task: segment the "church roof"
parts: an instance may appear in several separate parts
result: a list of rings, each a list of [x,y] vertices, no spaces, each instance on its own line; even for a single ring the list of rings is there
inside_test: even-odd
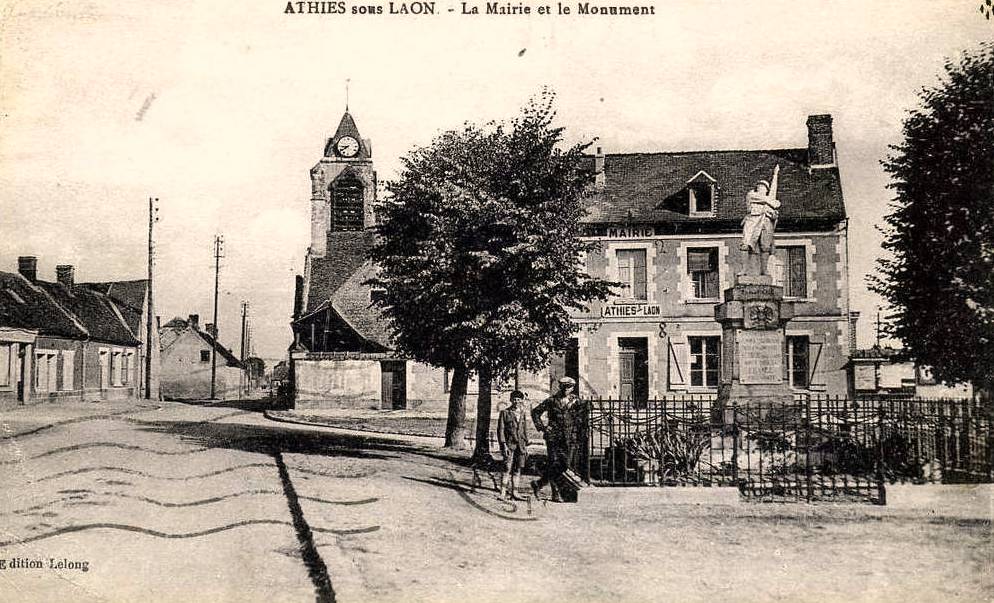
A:
[[[329,138],[325,146],[324,155],[330,157],[336,155],[335,144],[342,138],[348,136],[357,140],[360,146],[360,150],[356,157],[359,158],[369,158],[369,150],[365,142],[362,138],[357,126],[351,114],[346,110],[341,119],[337,129],[333,137]]]
[[[389,332],[386,321],[379,315],[379,310],[372,305],[365,282],[374,276],[375,270],[372,263],[368,258],[368,253],[374,242],[374,235],[372,231],[356,232],[333,232],[328,234],[328,250],[326,256],[312,259],[310,277],[308,284],[307,301],[303,316],[330,309],[336,317],[341,319],[362,339],[384,348],[389,348]]]
[[[328,250],[325,257],[312,259],[305,314],[312,312],[334,295],[365,262],[374,241],[374,235],[370,230],[359,232],[328,232]]]
[[[760,180],[769,180],[775,165],[780,166],[777,198],[783,203],[780,209],[780,228],[812,221],[838,222],[846,216],[838,167],[811,169],[808,164],[808,148],[798,149],[711,151],[615,154],[604,155],[604,186],[587,198],[585,223],[614,223],[623,222],[668,223],[684,222],[738,225],[746,211],[745,194]],[[716,194],[714,216],[705,218],[689,215],[687,185],[701,170],[715,180]],[[588,169],[593,169],[595,158],[588,155],[585,159]]]

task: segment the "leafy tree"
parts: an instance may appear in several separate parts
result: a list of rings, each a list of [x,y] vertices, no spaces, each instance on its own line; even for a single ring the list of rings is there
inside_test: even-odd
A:
[[[891,175],[896,198],[886,222],[884,247],[894,256],[879,261],[878,274],[870,278],[871,289],[883,295],[893,308],[888,329],[919,362],[931,366],[936,377],[945,382],[971,382],[989,396],[994,384],[994,45],[987,43],[972,53],[964,53],[959,62],[947,61],[944,76],[936,87],[921,91],[919,108],[912,111],[904,122],[904,140],[882,164]]]
[[[465,441],[465,396],[468,377],[477,372],[480,384],[477,417],[477,455],[488,453],[492,380],[508,378],[516,368],[534,371],[545,369],[553,353],[564,348],[575,330],[568,315],[591,300],[605,298],[611,284],[586,275],[579,260],[590,245],[579,239],[583,195],[591,176],[581,165],[585,143],[562,150],[562,128],[552,127],[554,95],[545,90],[537,99],[532,99],[512,121],[465,125],[462,129],[442,133],[429,146],[416,148],[404,156],[401,176],[387,187],[390,194],[380,205],[379,239],[370,254],[381,269],[375,283],[386,292],[380,303],[392,326],[395,348],[413,359],[453,370],[445,445],[461,449]]]

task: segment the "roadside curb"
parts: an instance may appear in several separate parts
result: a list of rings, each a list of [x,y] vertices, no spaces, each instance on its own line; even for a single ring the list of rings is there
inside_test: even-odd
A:
[[[583,503],[608,504],[613,508],[637,507],[645,503],[660,504],[740,505],[743,503],[738,487],[657,487],[592,486],[583,489],[579,494]]]
[[[275,411],[263,410],[263,416],[270,421],[292,425],[296,425],[319,428],[338,433],[375,439],[381,439],[414,444],[420,444],[437,445],[439,441],[443,441],[445,437],[418,435],[413,435],[373,431],[339,427],[316,421],[309,421],[305,419],[271,414]]]
[[[924,511],[934,515],[942,515],[983,518],[989,521],[994,504],[994,484],[983,483],[979,484],[886,484],[887,508],[903,510]]]

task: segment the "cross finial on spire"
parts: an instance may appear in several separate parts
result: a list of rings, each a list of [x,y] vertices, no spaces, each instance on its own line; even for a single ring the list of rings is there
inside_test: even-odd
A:
[[[346,104],[346,112],[348,112],[349,108],[349,92],[350,78],[345,79]]]

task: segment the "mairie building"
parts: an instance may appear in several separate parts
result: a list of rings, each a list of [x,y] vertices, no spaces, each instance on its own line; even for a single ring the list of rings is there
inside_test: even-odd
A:
[[[597,245],[581,259],[588,273],[620,284],[611,298],[575,315],[576,335],[569,348],[540,375],[519,375],[516,385],[540,400],[561,375],[577,378],[583,396],[640,400],[670,396],[716,395],[722,368],[721,328],[713,311],[744,265],[740,246],[746,193],[779,168],[777,197],[781,202],[775,237],[776,250],[767,267],[789,302],[794,302],[794,316],[787,325],[784,355],[794,391],[845,396],[849,391],[848,366],[853,335],[849,318],[847,222],[830,115],[812,115],[807,120],[807,146],[789,149],[606,154],[598,151],[585,159],[595,181],[585,200],[584,237]],[[365,284],[376,272],[367,255],[374,239],[377,180],[370,140],[362,138],[352,116],[347,111],[311,173],[311,240],[302,277],[297,279],[291,360],[297,407],[400,408],[446,406],[449,373],[399,357],[390,348],[388,326],[372,302],[382,293]],[[502,384],[497,400],[514,384]]]

